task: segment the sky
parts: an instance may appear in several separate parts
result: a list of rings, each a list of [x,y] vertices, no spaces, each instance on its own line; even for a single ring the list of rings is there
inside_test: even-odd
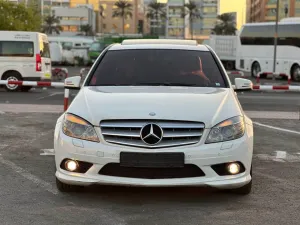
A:
[[[220,0],[220,13],[233,12],[237,12],[237,29],[241,29],[239,28],[245,23],[246,19],[246,0]]]

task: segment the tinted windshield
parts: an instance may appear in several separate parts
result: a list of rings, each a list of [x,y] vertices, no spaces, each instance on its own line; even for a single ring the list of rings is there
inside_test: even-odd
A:
[[[226,87],[226,84],[222,75],[213,57],[210,52],[196,51],[178,50],[141,49],[143,50],[129,50],[109,51],[107,52],[90,80],[89,86],[133,86],[144,86],[158,86],[162,85],[173,86],[185,86],[208,87]]]

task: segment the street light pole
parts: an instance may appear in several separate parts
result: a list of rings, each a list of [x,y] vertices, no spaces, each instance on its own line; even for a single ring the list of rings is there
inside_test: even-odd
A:
[[[278,32],[278,28],[279,12],[279,1],[281,0],[277,0],[276,15],[276,23],[275,27],[274,42],[274,54],[273,69],[273,73],[277,72],[276,71],[276,64],[277,52],[277,48]],[[275,78],[274,73],[273,75],[273,81]]]

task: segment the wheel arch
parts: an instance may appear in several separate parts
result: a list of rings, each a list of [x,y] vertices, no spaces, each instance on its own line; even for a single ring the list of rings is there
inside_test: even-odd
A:
[[[299,66],[300,68],[300,63],[298,62],[293,62],[290,68],[290,74],[292,77],[292,71],[295,66]]]
[[[2,73],[0,81],[1,80],[8,74],[11,73],[16,73],[20,75],[20,77],[22,77],[23,78],[21,73],[19,73],[21,72],[15,69],[9,69],[11,70],[6,70],[6,71]]]

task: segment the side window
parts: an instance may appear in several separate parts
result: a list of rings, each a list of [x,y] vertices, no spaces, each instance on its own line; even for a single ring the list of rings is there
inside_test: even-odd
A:
[[[72,46],[72,42],[61,42],[62,46],[64,50],[68,50],[72,49],[73,45]]]
[[[0,57],[33,57],[34,55],[34,46],[33,42],[14,41],[0,41]]]
[[[240,40],[242,45],[274,45],[274,26],[266,25],[264,26],[248,26],[244,27],[240,36]],[[300,25],[298,24],[292,24],[288,25],[287,24],[283,25],[279,25],[278,32],[279,36],[278,41],[278,45],[280,46],[284,45],[289,46],[300,47],[300,37],[297,32],[294,31],[300,31]]]
[[[50,58],[50,50],[49,43],[42,37],[44,36],[40,36],[39,39],[39,43],[40,53],[41,57],[46,58]]]

